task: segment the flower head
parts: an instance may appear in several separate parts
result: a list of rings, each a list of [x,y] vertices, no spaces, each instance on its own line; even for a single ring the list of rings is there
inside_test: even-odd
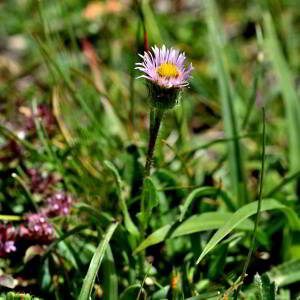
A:
[[[143,63],[136,63],[137,67],[135,68],[145,73],[137,78],[145,78],[160,86],[161,87],[169,89],[172,88],[181,88],[189,85],[188,79],[193,68],[191,63],[186,69],[185,64],[185,60],[186,58],[184,53],[180,53],[180,51],[172,48],[168,49],[163,45],[161,49],[156,46],[152,47],[153,54],[149,51],[139,56],[143,59]]]
[[[72,205],[74,201],[71,195],[64,192],[56,192],[47,199],[48,205],[45,211],[46,214],[49,218],[59,216],[64,216],[68,215],[71,209]]]
[[[146,78],[149,82],[149,88],[151,96],[151,103],[155,108],[162,109],[168,109],[173,107],[177,103],[180,89],[189,85],[188,79],[193,68],[191,63],[186,68],[185,63],[186,58],[184,53],[180,53],[180,51],[172,48],[168,49],[164,46],[161,48],[154,46],[151,51],[145,52],[144,55],[139,55],[143,59],[143,63],[136,63],[136,69],[137,69],[145,73],[137,78]]]
[[[27,239],[27,240],[36,241],[47,244],[51,243],[55,237],[55,233],[52,226],[48,221],[47,216],[43,213],[36,213],[32,214],[28,214],[26,217],[27,222],[26,227],[24,223],[20,225],[19,233],[20,237]]]

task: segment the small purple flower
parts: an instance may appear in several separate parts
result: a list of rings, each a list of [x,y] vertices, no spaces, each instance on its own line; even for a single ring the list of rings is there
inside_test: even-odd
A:
[[[73,201],[72,197],[71,195],[64,192],[57,192],[49,197],[47,200],[48,204],[47,209],[46,207],[45,212],[49,218],[53,217],[68,215],[72,205]]]
[[[172,48],[168,49],[163,45],[161,49],[156,46],[152,47],[153,54],[149,51],[144,53],[144,55],[138,55],[143,59],[143,63],[136,63],[137,67],[135,68],[145,73],[137,78],[145,78],[149,80],[163,88],[169,89],[176,88],[181,88],[189,85],[188,79],[193,68],[191,63],[186,69],[184,64],[186,58],[184,53],[180,53],[180,51]]]
[[[6,253],[8,253],[16,251],[16,248],[14,243],[16,242],[12,241],[6,241],[4,244],[4,249]]]
[[[11,225],[5,226],[4,224],[0,224],[0,257],[5,257],[8,253],[17,251],[16,250],[15,243],[16,236],[17,236],[15,228]]]

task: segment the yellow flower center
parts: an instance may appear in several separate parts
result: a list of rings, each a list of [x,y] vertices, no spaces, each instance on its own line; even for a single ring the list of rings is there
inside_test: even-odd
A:
[[[179,76],[179,71],[175,65],[171,63],[167,62],[168,63],[161,64],[157,69],[157,73],[162,77],[171,77],[175,78]]]

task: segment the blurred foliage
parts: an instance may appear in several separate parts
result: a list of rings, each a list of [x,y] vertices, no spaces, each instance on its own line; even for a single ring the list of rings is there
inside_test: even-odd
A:
[[[299,136],[300,12],[298,0],[215,0],[123,0],[92,1],[82,0],[12,0],[0,2],[0,173],[0,291],[29,293],[45,299],[77,299],[81,292],[92,299],[191,299],[233,299],[240,288],[239,299],[295,299],[300,295],[299,280],[300,241],[299,236],[300,157]],[[147,180],[142,194],[144,164],[147,151],[149,99],[147,87],[134,68],[144,50],[144,29],[148,35],[148,44],[178,48],[184,52],[195,68],[189,87],[184,90],[180,103],[166,114],[159,137],[151,176]],[[249,251],[257,203],[262,155],[262,127],[261,106],[266,110],[266,154],[262,209],[254,250],[244,283],[239,281]],[[72,198],[72,209],[66,203],[50,201],[59,191]],[[140,220],[147,222],[145,240],[139,232]],[[82,290],[84,278],[91,278],[88,292]],[[146,202],[144,214],[140,210],[141,196]],[[50,238],[44,239],[46,229],[51,229]],[[30,219],[32,215],[39,216],[33,225]],[[195,263],[201,254],[201,263]],[[116,224],[113,232],[108,231]]]

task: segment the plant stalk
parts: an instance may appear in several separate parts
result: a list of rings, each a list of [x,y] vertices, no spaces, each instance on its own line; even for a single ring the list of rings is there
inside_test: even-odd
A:
[[[152,108],[150,112],[150,123],[149,134],[148,151],[146,161],[145,169],[144,173],[144,177],[146,177],[150,175],[151,165],[152,160],[158,134],[162,119],[163,119],[164,110],[156,109]]]
[[[149,139],[148,144],[148,150],[145,167],[144,174],[144,179],[149,176],[150,176],[151,166],[153,156],[160,126],[164,115],[164,110],[160,109],[151,108],[150,113]],[[144,239],[146,228],[145,220],[141,218],[140,223],[140,243],[142,243]],[[140,254],[140,273],[142,277],[145,272],[145,268],[144,264],[145,254],[143,249]],[[144,195],[145,183],[143,183],[143,189],[142,193],[140,211],[142,216],[146,215],[145,214],[145,199]]]
[[[252,236],[251,244],[249,250],[246,262],[244,266],[242,274],[240,277],[240,282],[243,283],[244,279],[246,276],[247,269],[249,265],[251,257],[255,247],[257,229],[258,229],[259,218],[260,214],[262,198],[263,188],[264,173],[265,157],[265,109],[266,108],[262,107],[263,128],[262,137],[262,163],[261,167],[260,184],[259,195],[257,211],[254,228]],[[238,296],[241,286],[239,286],[235,293],[234,298],[236,300]]]

